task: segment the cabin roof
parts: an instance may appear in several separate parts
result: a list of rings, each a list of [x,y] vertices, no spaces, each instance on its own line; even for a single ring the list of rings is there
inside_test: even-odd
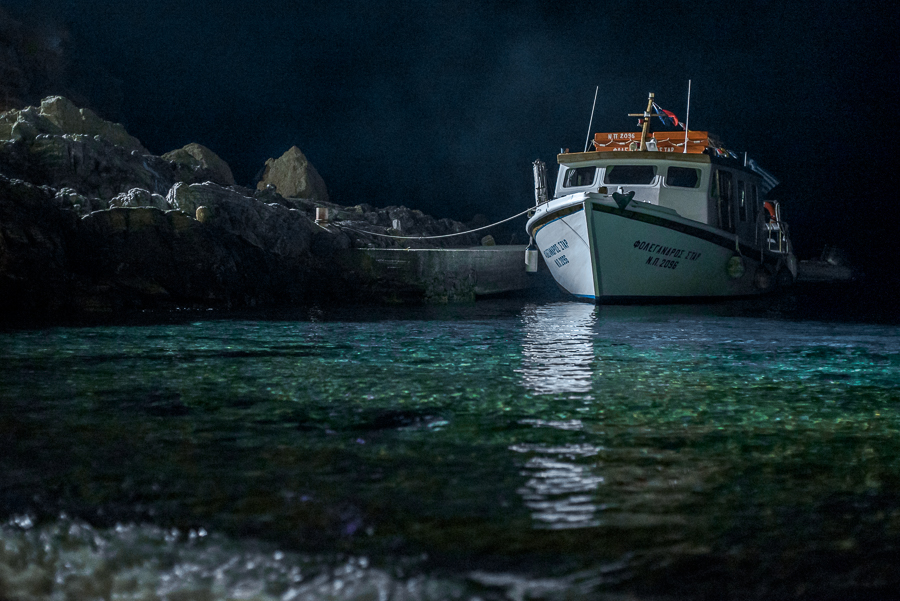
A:
[[[742,165],[738,160],[731,158],[723,158],[702,154],[687,154],[675,152],[653,151],[607,151],[603,152],[589,151],[590,152],[567,153],[559,154],[557,158],[559,164],[569,166],[579,166],[579,164],[602,163],[607,164],[611,162],[622,163],[646,163],[651,162],[655,163],[674,162],[701,164],[713,164],[745,173],[753,178],[761,178],[760,174],[754,171],[750,167]]]
[[[711,162],[711,156],[703,154],[687,154],[674,152],[656,151],[590,151],[588,152],[564,153],[557,155],[557,160],[559,164],[567,165],[575,163],[598,161],[608,161],[612,160],[629,162],[638,159],[661,161],[675,161],[708,164]]]

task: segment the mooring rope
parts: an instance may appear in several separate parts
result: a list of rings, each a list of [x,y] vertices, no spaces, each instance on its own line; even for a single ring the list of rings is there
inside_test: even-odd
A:
[[[548,201],[525,210],[515,215],[489,225],[462,232],[441,235],[427,236],[402,236],[383,234],[356,229],[337,222],[330,223],[339,228],[344,229],[361,234],[396,239],[408,239],[423,240],[445,238],[464,235],[487,229],[514,219],[533,211],[543,204],[547,204]]]

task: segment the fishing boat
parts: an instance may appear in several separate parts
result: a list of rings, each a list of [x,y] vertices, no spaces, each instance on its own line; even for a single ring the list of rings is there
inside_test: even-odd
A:
[[[658,117],[662,123],[679,125],[673,114],[660,108],[650,93],[645,112],[629,115],[639,117],[640,132],[595,133],[591,149],[581,152],[562,152],[558,155],[559,171],[552,200],[547,193],[545,165],[539,160],[534,163],[536,206],[525,227],[532,240],[532,254],[539,252],[559,286],[577,298],[599,302],[634,301],[669,301],[758,295],[792,283],[797,275],[797,265],[779,201],[766,199],[767,192],[779,182],[750,158],[728,150],[706,131],[650,131],[650,120]]]

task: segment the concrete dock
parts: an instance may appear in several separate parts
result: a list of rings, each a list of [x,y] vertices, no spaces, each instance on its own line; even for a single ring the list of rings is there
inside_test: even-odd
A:
[[[420,295],[425,302],[462,302],[475,300],[475,297],[527,291],[549,285],[555,288],[552,278],[543,264],[538,273],[527,273],[525,269],[525,245],[497,245],[465,248],[415,249],[358,249],[353,252],[358,253],[368,269],[373,270],[384,285],[383,294],[395,294],[399,300]]]

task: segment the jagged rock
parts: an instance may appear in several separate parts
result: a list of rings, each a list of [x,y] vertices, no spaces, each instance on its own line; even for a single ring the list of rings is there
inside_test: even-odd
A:
[[[180,151],[189,164],[175,162],[152,155],[120,125],[103,120],[87,109],[79,109],[63,97],[52,97],[44,100],[40,106],[8,111],[0,115],[0,166],[7,175],[35,183],[70,188],[82,196],[109,200],[134,188],[141,188],[163,196],[177,180],[189,183],[211,180],[226,184],[234,183],[229,167],[211,151],[198,145],[189,145]]]
[[[112,144],[104,138],[73,134],[57,135],[41,134],[29,143],[0,145],[0,156],[12,174],[34,183],[51,185],[55,187],[70,187],[82,194],[107,199],[134,188],[142,188],[158,194],[165,194],[175,181],[174,173],[169,163],[157,157],[136,152]]]
[[[234,190],[208,182],[203,184],[174,184],[167,197],[168,205],[189,215],[197,215],[200,208],[204,207],[204,224],[219,227],[246,240],[255,246],[286,257],[301,257],[309,251],[314,226],[303,212],[274,203],[268,204]]]
[[[314,167],[296,146],[292,147],[276,160],[271,158],[266,161],[263,175],[257,186],[257,190],[264,190],[271,184],[280,195],[286,197],[296,197],[328,202],[329,199],[325,183]]]
[[[121,124],[110,122],[102,119],[89,109],[80,109],[65,98],[60,96],[55,96],[44,99],[41,104],[40,113],[67,134],[82,134],[90,136],[99,136],[112,144],[123,148],[129,151],[136,151],[142,154],[150,154],[137,139],[130,135]]]
[[[163,211],[169,208],[166,200],[162,195],[152,193],[147,190],[139,188],[133,188],[127,192],[119,194],[109,201],[110,208],[117,207],[126,207],[130,208],[139,207],[152,207]]]
[[[448,219],[435,219],[417,210],[401,206],[389,206],[380,210],[364,204],[351,207],[339,207],[333,218],[336,227],[344,227],[352,236],[356,247],[389,248],[423,248],[476,246],[480,244],[477,234],[466,233],[468,228],[464,224]],[[398,220],[401,227],[399,233],[393,229],[393,221]]]
[[[137,139],[130,135],[121,124],[109,122],[102,119],[89,109],[80,109],[65,98],[60,96],[44,98],[39,108],[29,107],[22,110],[11,110],[0,115],[0,139],[15,140],[32,139],[40,134],[61,135],[85,135],[91,137],[99,136],[113,145],[121,147],[129,152],[134,151],[143,154],[150,154]]]
[[[99,210],[107,208],[107,203],[96,198],[88,197],[78,193],[74,188],[64,187],[56,191],[55,198],[61,205],[72,209],[80,216],[84,216],[95,210]]]
[[[191,143],[181,148],[165,154],[160,158],[172,162],[188,171],[188,177],[179,177],[180,181],[187,182],[197,182],[210,181],[225,186],[235,185],[235,181],[229,165],[211,150],[205,146],[195,143]]]

